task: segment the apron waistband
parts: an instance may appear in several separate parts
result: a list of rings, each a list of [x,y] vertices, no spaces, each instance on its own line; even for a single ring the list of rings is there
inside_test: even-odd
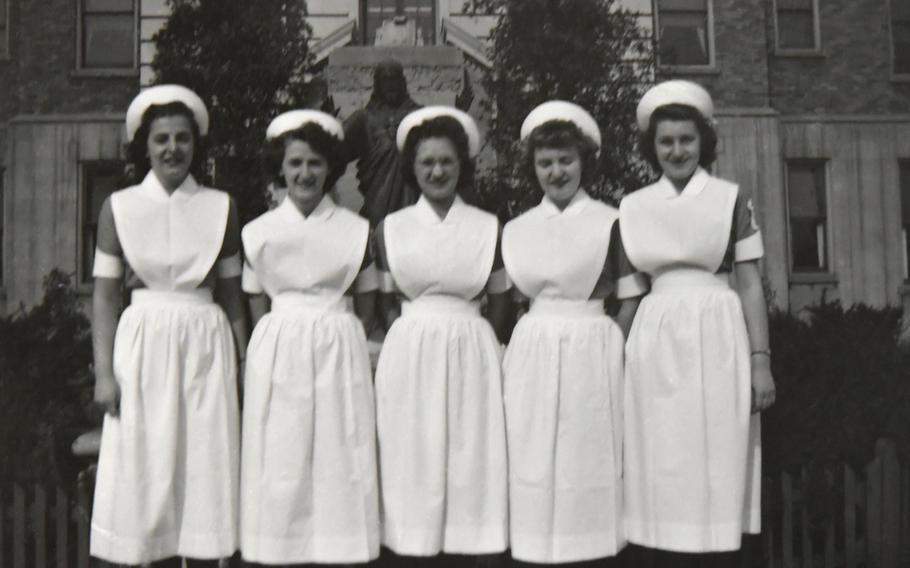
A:
[[[212,303],[213,299],[211,290],[207,288],[199,288],[192,290],[161,290],[139,289],[133,290],[131,294],[131,301],[133,305],[153,303],[182,303],[205,304]]]
[[[466,300],[452,296],[422,296],[414,300],[406,301],[402,303],[402,315],[440,314],[470,316],[479,316],[480,312],[479,302]]]
[[[340,313],[349,312],[348,307],[343,296],[326,296],[296,292],[284,292],[276,295],[273,299],[271,307],[273,312],[289,310],[303,310],[324,313]]]
[[[703,269],[691,268],[674,268],[654,276],[651,286],[651,293],[658,293],[678,290],[684,288],[711,288],[730,289],[730,283],[727,273],[713,273]]]
[[[529,314],[549,316],[605,316],[603,300],[574,300],[559,298],[538,298],[533,300],[530,307]]]

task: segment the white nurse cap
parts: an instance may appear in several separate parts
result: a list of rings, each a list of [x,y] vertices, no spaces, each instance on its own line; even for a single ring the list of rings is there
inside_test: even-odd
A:
[[[342,124],[334,117],[326,113],[315,110],[292,110],[281,114],[273,119],[266,130],[266,140],[272,140],[287,132],[298,129],[309,123],[314,123],[320,127],[327,133],[340,141],[344,139],[344,132]]]
[[[638,105],[636,114],[638,129],[643,132],[648,130],[651,116],[656,109],[664,105],[677,104],[690,106],[696,109],[709,123],[713,123],[714,105],[710,94],[699,84],[685,80],[670,80],[658,84],[649,89],[643,96]]]
[[[536,128],[550,121],[567,121],[572,123],[595,143],[599,152],[601,145],[601,134],[597,123],[593,117],[581,107],[573,103],[559,100],[552,100],[541,104],[534,108],[527,116],[521,125],[520,134],[521,140],[525,140]]]
[[[175,102],[180,102],[187,106],[192,113],[201,136],[205,136],[208,132],[209,118],[205,104],[195,92],[181,85],[169,84],[149,87],[136,96],[130,104],[126,114],[126,128],[128,141],[132,141],[142,122],[143,115],[150,106],[157,105],[164,105]]]
[[[403,150],[408,135],[412,129],[430,120],[444,116],[455,118],[461,125],[468,139],[468,152],[471,157],[475,157],[480,150],[480,138],[478,128],[473,118],[465,112],[448,106],[427,106],[414,111],[405,116],[398,126],[396,137],[396,141],[399,151]]]

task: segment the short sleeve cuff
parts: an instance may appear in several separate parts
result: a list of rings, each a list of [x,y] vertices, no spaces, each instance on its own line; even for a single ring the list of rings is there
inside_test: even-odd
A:
[[[764,254],[763,244],[761,232],[756,232],[749,236],[736,242],[734,252],[734,261],[739,262],[753,260],[761,258]]]
[[[264,291],[253,268],[248,263],[244,263],[242,271],[241,285],[244,292],[251,294],[262,294]]]
[[[379,289],[379,277],[374,263],[371,263],[359,273],[354,282],[354,293],[365,293],[372,292]]]
[[[622,277],[617,280],[616,287],[616,293],[617,299],[623,300],[643,295],[648,291],[649,287],[647,279],[643,272],[637,272]]]
[[[486,289],[489,294],[499,294],[507,292],[512,286],[511,281],[505,269],[501,268],[492,272],[487,283]]]
[[[221,279],[226,279],[241,276],[242,272],[242,267],[239,252],[226,258],[220,259],[217,263],[217,276]]]
[[[110,278],[121,278],[124,273],[124,263],[118,256],[106,253],[99,248],[96,248],[92,275],[93,277]]]
[[[397,292],[397,288],[390,272],[379,270],[377,270],[378,282],[378,288],[380,292],[387,293],[393,293]]]

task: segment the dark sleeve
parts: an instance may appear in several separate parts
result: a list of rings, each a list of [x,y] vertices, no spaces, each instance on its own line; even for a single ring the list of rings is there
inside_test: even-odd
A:
[[[345,161],[346,163],[356,159],[360,159],[365,152],[366,142],[366,115],[364,110],[357,110],[343,122],[344,134],[344,143]]]
[[[106,253],[123,258],[123,251],[117,233],[111,203],[110,195],[103,203],[99,214],[96,243],[97,248]]]
[[[230,197],[228,217],[222,247],[218,259],[228,258],[238,253],[241,248],[240,223],[238,208],[233,198]]]
[[[382,272],[390,272],[384,239],[384,220],[378,223],[374,229],[372,237],[373,248],[372,255],[375,261],[377,269]]]
[[[374,237],[372,233],[371,233],[366,246],[364,253],[362,262],[360,267],[359,272],[361,272],[370,266],[374,262],[373,243]]]
[[[491,273],[504,268],[504,264],[502,256],[502,236],[503,228],[501,223],[498,223],[497,237],[494,258]]]

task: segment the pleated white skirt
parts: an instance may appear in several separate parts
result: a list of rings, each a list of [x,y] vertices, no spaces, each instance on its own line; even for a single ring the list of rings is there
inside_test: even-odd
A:
[[[175,556],[208,559],[230,556],[237,548],[239,473],[239,416],[236,391],[236,368],[234,344],[229,323],[222,309],[212,302],[208,289],[186,292],[133,291],[132,304],[122,314],[115,337],[113,366],[121,391],[120,418],[105,415],[100,452],[91,526],[91,555],[115,563],[138,564]]]
[[[244,560],[268,564],[334,563],[364,563],[379,556],[379,513],[372,378],[365,335],[360,321],[345,308],[343,300],[327,301],[302,295],[282,294],[273,299],[272,311],[260,320],[254,331],[247,354],[243,424],[241,547]]]
[[[624,545],[622,518],[622,421],[623,334],[617,325],[603,313],[603,301],[579,301],[539,299],[517,324],[504,359],[504,391],[510,467],[511,553],[518,560],[540,563],[576,562],[615,555]]]
[[[438,553],[483,554],[503,552],[508,546],[508,522],[506,445],[502,398],[499,344],[490,325],[479,314],[477,305],[454,297],[423,297],[403,305],[403,314],[391,327],[379,359],[376,378],[378,431],[383,509],[383,543],[399,555],[430,556]]]
[[[680,269],[656,277],[651,292],[640,304],[627,346],[625,413],[625,498],[627,537],[630,542],[654,548],[683,552],[731,551],[740,547],[742,533],[760,531],[760,431],[758,419],[750,416],[751,384],[748,338],[739,297],[722,278],[704,271]]]

